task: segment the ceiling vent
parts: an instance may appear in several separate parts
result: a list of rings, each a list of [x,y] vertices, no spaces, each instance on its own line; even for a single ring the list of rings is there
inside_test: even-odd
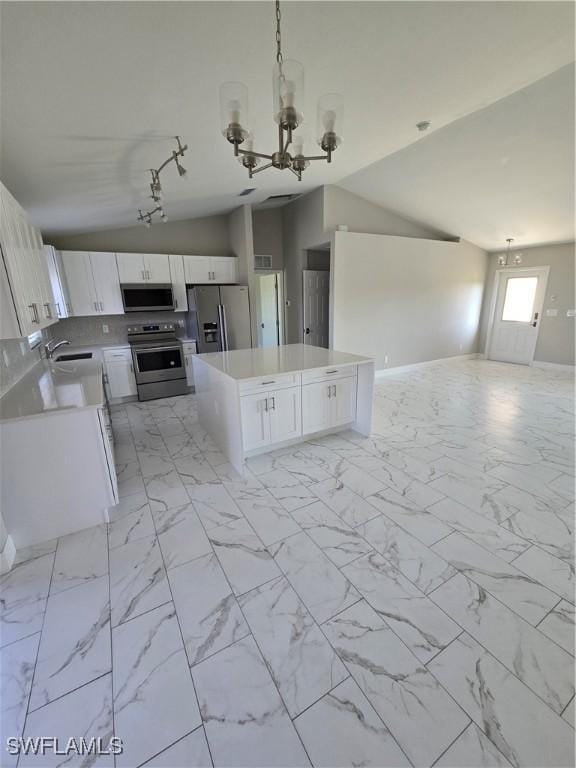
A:
[[[245,196],[249,195],[254,192],[256,188],[245,188],[244,190],[240,192],[238,196]]]
[[[272,195],[265,199],[262,203],[258,204],[258,208],[266,208],[279,207],[284,205],[292,201],[301,196],[300,194],[293,193],[291,194],[286,194]]]
[[[254,260],[254,265],[256,270],[268,270],[272,269],[273,264],[272,255],[255,255]]]

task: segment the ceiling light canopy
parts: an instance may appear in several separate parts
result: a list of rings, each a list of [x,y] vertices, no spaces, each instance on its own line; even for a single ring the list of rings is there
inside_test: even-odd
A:
[[[313,160],[325,160],[331,162],[332,154],[341,142],[341,131],[343,112],[342,96],[335,93],[326,94],[318,100],[317,129],[317,141],[325,154],[310,156],[304,155],[304,137],[293,133],[304,121],[301,107],[304,101],[304,69],[300,62],[283,58],[281,43],[281,24],[280,1],[276,0],[276,61],[273,71],[273,115],[278,127],[278,149],[269,155],[254,150],[254,137],[249,130],[250,120],[248,91],[245,85],[239,82],[227,82],[220,87],[220,102],[222,133],[234,147],[234,153],[248,172],[250,179],[255,174],[270,167],[292,171],[301,182],[302,173]],[[257,168],[261,160],[269,161]]]

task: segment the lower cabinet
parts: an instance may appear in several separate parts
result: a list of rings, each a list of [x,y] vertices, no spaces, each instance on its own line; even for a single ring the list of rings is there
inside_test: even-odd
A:
[[[356,417],[356,396],[357,378],[356,376],[316,382],[302,386],[302,434],[309,434],[352,422]]]
[[[106,378],[105,379],[109,399],[122,398],[137,395],[137,389],[130,348],[108,349],[104,351],[104,357]]]
[[[183,347],[187,384],[189,387],[194,386],[193,363],[193,357],[197,351],[196,342],[183,342]]]
[[[240,398],[241,404],[242,431],[244,452],[251,451],[298,437],[302,434],[301,421],[301,386],[277,390],[271,390],[244,395]]]

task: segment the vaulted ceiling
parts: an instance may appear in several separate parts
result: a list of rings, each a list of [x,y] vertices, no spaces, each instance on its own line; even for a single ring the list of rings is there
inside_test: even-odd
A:
[[[258,202],[273,194],[304,191],[325,183],[341,183],[358,194],[488,246],[508,229],[493,220],[501,206],[482,208],[491,194],[488,172],[465,159],[468,154],[491,159],[498,188],[507,177],[506,195],[523,205],[527,173],[519,173],[520,157],[544,150],[550,158],[550,143],[566,144],[562,131],[548,130],[542,113],[520,155],[514,153],[520,125],[513,120],[516,101],[499,125],[506,134],[500,147],[480,111],[556,71],[574,59],[573,4],[564,2],[285,2],[283,3],[284,56],[301,60],[306,69],[305,128],[309,151],[314,151],[316,97],[325,91],[341,91],[346,105],[344,142],[331,163],[310,166],[301,185],[291,174],[270,170],[250,181],[220,133],[218,87],[225,80],[240,79],[250,88],[252,127],[259,145],[266,151],[276,139],[272,119],[271,69],[274,55],[274,8],[272,2],[3,2],[0,9],[2,38],[0,176],[45,233],[74,232],[133,225],[137,208],[147,203],[149,167],[157,166],[172,150],[171,136],[179,133],[191,147],[184,161],[190,177],[182,182],[175,172],[165,176],[165,207],[172,220],[231,210],[243,200]],[[441,170],[451,164],[479,175],[466,186],[471,216],[446,216],[456,202],[462,203],[462,176],[434,172],[434,158],[424,151],[437,139]],[[540,240],[542,235],[527,228],[509,209],[506,215],[520,233]],[[432,130],[422,138],[414,124],[425,119],[432,121]],[[437,177],[436,197],[444,199],[444,207],[428,207]],[[248,185],[258,188],[248,199],[237,196]],[[551,178],[540,192],[543,199],[555,189]],[[446,132],[455,130],[465,127],[465,139]],[[398,162],[405,148],[418,153]],[[544,235],[552,238],[555,225],[552,220]],[[370,165],[391,161],[392,168]],[[550,111],[550,124],[558,113]]]

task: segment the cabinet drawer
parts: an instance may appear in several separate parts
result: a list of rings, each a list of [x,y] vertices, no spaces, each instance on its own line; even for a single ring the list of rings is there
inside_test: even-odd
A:
[[[345,365],[343,366],[336,366],[309,370],[302,373],[302,383],[306,384],[319,381],[326,381],[332,379],[347,377],[353,377],[357,375],[357,365]]]
[[[103,350],[103,356],[105,361],[127,361],[131,362],[132,360],[131,347],[124,347],[122,348],[111,348]]]
[[[186,355],[196,354],[197,352],[197,347],[196,342],[183,342],[182,345],[185,356]]]
[[[299,373],[293,374],[284,374],[277,376],[272,375],[248,380],[241,381],[239,385],[240,395],[249,394],[274,389],[283,389],[289,387],[299,386],[301,382],[301,378]]]

